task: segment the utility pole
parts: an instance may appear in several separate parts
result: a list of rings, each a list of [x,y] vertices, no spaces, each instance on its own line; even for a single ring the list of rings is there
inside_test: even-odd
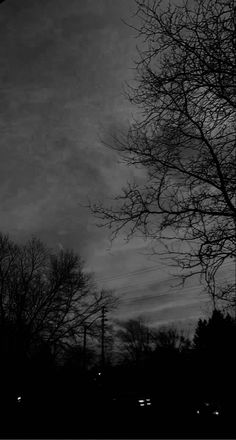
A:
[[[149,351],[150,336],[150,332],[148,327],[147,329],[147,350]]]
[[[105,322],[106,320],[105,315],[106,311],[104,306],[102,307],[101,322],[101,367],[102,371],[104,370],[105,362]]]
[[[86,356],[86,352],[87,346],[86,348],[87,338],[87,326],[85,325],[84,324],[83,340],[83,369],[86,370],[86,360],[87,362]]]

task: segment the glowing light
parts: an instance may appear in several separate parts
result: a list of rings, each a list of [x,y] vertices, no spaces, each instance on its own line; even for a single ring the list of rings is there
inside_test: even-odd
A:
[[[140,403],[140,406],[144,407],[146,405],[144,403]]]
[[[152,400],[150,399],[146,399],[147,402],[150,402]]]
[[[219,410],[218,412],[217,410],[212,413],[215,415],[219,415]]]
[[[200,414],[200,411],[199,410],[195,411],[198,413],[196,414]]]
[[[98,375],[101,376],[101,372],[99,372]]]
[[[151,404],[151,402],[147,402],[147,405],[150,406]]]
[[[17,399],[18,402],[21,402],[22,398],[21,396],[18,396]]]
[[[139,400],[139,403],[144,403],[144,400]]]

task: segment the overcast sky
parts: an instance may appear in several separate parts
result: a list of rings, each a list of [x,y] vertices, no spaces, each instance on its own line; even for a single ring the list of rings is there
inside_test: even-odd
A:
[[[201,288],[195,279],[183,289],[176,288],[168,268],[155,257],[144,255],[148,244],[137,238],[126,245],[122,234],[110,249],[109,232],[96,228],[94,218],[84,206],[88,199],[108,201],[133,173],[118,162],[114,153],[105,148],[101,141],[114,129],[126,126],[135,111],[128,102],[123,93],[124,83],[132,80],[137,41],[133,32],[122,20],[130,21],[135,9],[134,0],[8,0],[0,5],[0,123],[1,134],[0,189],[0,231],[9,233],[16,241],[23,241],[34,234],[53,247],[72,248],[83,256],[88,268],[93,270],[100,286],[114,288],[121,300],[118,315],[125,318],[142,314],[151,325],[190,322],[208,312],[207,297],[199,293]]]

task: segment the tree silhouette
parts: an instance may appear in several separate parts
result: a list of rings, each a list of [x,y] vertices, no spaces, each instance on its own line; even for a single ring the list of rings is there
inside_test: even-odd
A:
[[[229,314],[225,314],[219,310],[214,310],[211,317],[207,320],[200,319],[195,332],[193,341],[195,349],[206,353],[211,357],[213,353],[219,357],[225,353],[232,354],[234,351],[234,347],[236,340],[236,326],[235,321]]]
[[[91,274],[85,272],[83,260],[72,251],[61,251],[53,254],[41,241],[34,238],[24,245],[20,246],[11,241],[8,236],[0,234],[0,325],[1,353],[6,360],[13,356],[19,364],[21,359],[23,364],[26,359],[46,351],[50,348],[51,353],[55,356],[64,348],[81,341],[84,326],[87,322],[95,321],[100,315],[101,308],[105,305],[109,308],[113,302],[111,294],[105,291],[98,291]]]
[[[154,344],[155,350],[165,352],[176,352],[180,353],[185,351],[190,348],[190,340],[184,335],[184,331],[179,331],[175,328],[163,328],[152,332],[152,339]]]
[[[117,336],[121,342],[121,353],[123,353],[125,358],[127,358],[133,362],[137,364],[144,359],[146,355],[149,350],[149,330],[142,319],[141,317],[136,319],[131,319],[127,321],[123,322],[119,322],[120,329],[117,333]]]
[[[233,317],[218,310],[214,310],[211,317],[207,320],[200,319],[195,332],[193,341],[194,353],[194,358],[195,362],[194,366],[195,376],[198,381],[200,387],[211,388],[211,394],[226,395],[228,400],[232,398],[233,394],[232,392],[235,388],[234,381],[232,383],[232,378],[236,367],[235,360],[236,327],[236,323]]]
[[[129,238],[137,231],[152,239],[162,239],[167,247],[167,252],[184,271],[184,277],[197,273],[203,274],[213,300],[222,293],[216,286],[216,274],[225,261],[236,256],[236,236],[235,232],[236,212],[235,196],[236,192],[235,109],[235,6],[233,0],[201,0],[197,2],[185,1],[177,5],[155,0],[136,0],[139,23],[136,30],[142,43],[136,67],[136,82],[128,91],[131,102],[137,105],[140,110],[128,133],[115,136],[111,145],[121,156],[125,163],[143,170],[145,184],[129,183],[116,198],[117,204],[110,208],[98,203],[90,207],[102,223],[112,229],[114,237],[124,226]],[[235,297],[235,283],[232,292]]]

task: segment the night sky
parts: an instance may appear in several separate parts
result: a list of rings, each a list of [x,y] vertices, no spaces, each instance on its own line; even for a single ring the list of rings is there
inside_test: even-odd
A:
[[[96,221],[86,207],[88,198],[94,201],[100,200],[110,204],[112,195],[116,193],[127,180],[133,178],[134,172],[125,168],[114,153],[104,146],[100,139],[106,140],[110,133],[127,126],[136,109],[130,106],[124,93],[124,84],[134,78],[133,61],[137,57],[135,33],[121,20],[130,21],[135,9],[135,0],[7,0],[0,5],[0,121],[1,136],[0,187],[0,230],[20,242],[27,240],[33,234],[55,249],[72,248],[85,259],[87,268],[93,271],[100,286],[113,288],[121,300],[117,315],[123,318],[135,317],[142,314],[150,325],[190,323],[209,311],[208,299],[205,294],[199,294],[202,288],[196,279],[192,279],[184,288],[176,288],[169,268],[156,257],[145,255],[148,250],[148,243],[137,238],[126,244],[122,234],[110,247],[109,231],[96,228]],[[229,266],[222,276],[230,278],[232,274]]]

